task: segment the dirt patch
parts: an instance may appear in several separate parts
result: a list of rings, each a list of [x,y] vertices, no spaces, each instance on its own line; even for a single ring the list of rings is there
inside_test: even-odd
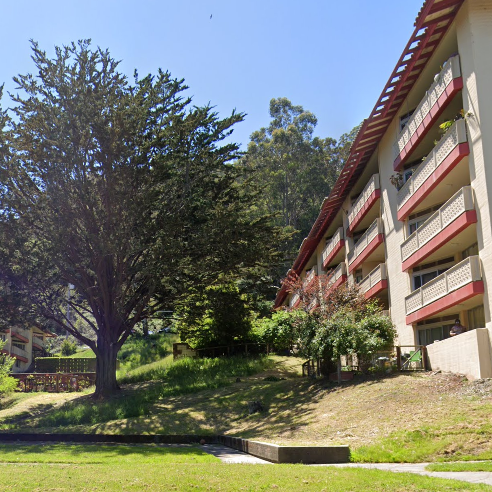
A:
[[[33,393],[28,397],[22,398],[15,404],[6,409],[0,410],[0,423],[7,421],[11,422],[20,422],[30,417],[30,419],[39,417],[54,408],[74,399],[82,397],[80,393]]]

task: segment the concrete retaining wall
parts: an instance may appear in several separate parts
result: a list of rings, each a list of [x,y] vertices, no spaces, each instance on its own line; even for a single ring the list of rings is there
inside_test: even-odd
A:
[[[428,359],[432,370],[440,370],[463,374],[470,380],[492,377],[492,359],[491,348],[488,329],[484,328],[478,328],[445,340],[436,342],[427,346]]]
[[[185,444],[198,443],[202,440],[209,444],[220,443],[229,447],[275,463],[297,463],[312,464],[345,463],[349,461],[349,446],[310,447],[306,446],[282,446],[227,436],[173,435],[120,435],[98,434],[51,434],[17,433],[0,433],[0,442],[73,442],[84,443],[119,443],[123,444],[138,443],[173,444]]]
[[[293,463],[316,464],[341,463],[345,463],[349,462],[350,453],[348,446],[331,446],[319,447],[297,446],[282,446],[227,436],[218,436],[218,441],[223,444],[229,447],[275,463]]]

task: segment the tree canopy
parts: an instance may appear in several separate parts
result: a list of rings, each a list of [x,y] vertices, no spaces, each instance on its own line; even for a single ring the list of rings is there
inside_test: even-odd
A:
[[[257,214],[258,195],[244,167],[232,165],[239,156],[237,144],[223,142],[243,115],[235,112],[221,120],[211,107],[195,107],[185,95],[186,85],[163,70],[130,83],[118,70],[118,63],[107,50],[92,49],[88,40],[57,48],[53,59],[32,42],[33,59],[37,73],[14,77],[19,93],[11,95],[12,113],[1,110],[0,159],[0,273],[3,319],[9,323],[51,323],[63,328],[93,349],[97,359],[96,396],[104,396],[118,388],[115,374],[117,353],[135,325],[164,307],[168,309],[191,288],[202,291],[214,283],[241,278],[255,283],[278,258],[278,244],[282,235],[265,213]],[[83,335],[67,314],[67,306],[92,328],[93,338]],[[68,286],[74,287],[67,297]]]
[[[338,140],[331,138],[321,138],[313,136],[317,123],[316,116],[299,105],[295,105],[288,99],[284,97],[270,100],[270,114],[271,120],[270,125],[252,133],[245,160],[247,164],[255,168],[258,181],[264,185],[264,198],[262,204],[265,210],[278,215],[277,224],[300,232],[293,239],[289,249],[297,250],[300,242],[309,232],[324,199],[329,193],[336,180],[345,160],[358,127]]]

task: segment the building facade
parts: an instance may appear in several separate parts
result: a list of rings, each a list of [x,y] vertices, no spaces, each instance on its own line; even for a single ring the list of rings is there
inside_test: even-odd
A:
[[[0,339],[5,343],[2,352],[11,356],[15,361],[12,372],[18,373],[27,372],[31,367],[36,357],[42,357],[47,355],[46,347],[47,339],[56,336],[48,332],[45,332],[37,328],[26,329],[17,327],[8,330],[0,334]]]
[[[432,368],[466,373],[469,377],[492,377],[492,313],[492,61],[492,0],[426,0],[416,20],[415,29],[371,114],[364,122],[352,146],[350,155],[331,193],[325,200],[318,217],[302,246],[291,270],[307,282],[321,274],[330,275],[332,285],[355,282],[367,298],[378,298],[389,312],[398,332],[398,344],[402,346],[426,345]],[[274,305],[295,307],[300,300],[282,287]],[[451,338],[449,331],[457,317],[469,329],[465,334]]]

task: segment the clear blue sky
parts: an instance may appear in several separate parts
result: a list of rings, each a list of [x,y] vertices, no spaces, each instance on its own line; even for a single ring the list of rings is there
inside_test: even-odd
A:
[[[93,44],[109,49],[114,58],[121,59],[120,69],[130,77],[136,67],[142,76],[160,67],[185,80],[196,105],[211,103],[221,115],[226,116],[233,109],[247,113],[246,121],[236,127],[233,138],[246,148],[251,132],[269,123],[268,106],[272,97],[286,97],[314,113],[318,118],[317,136],[338,138],[368,116],[413,30],[413,23],[424,0],[133,0],[90,0],[80,1],[58,0],[2,2],[0,83],[5,82],[6,90],[13,91],[12,75],[33,71],[28,39],[33,38],[50,54],[54,53],[53,46],[91,37]]]

